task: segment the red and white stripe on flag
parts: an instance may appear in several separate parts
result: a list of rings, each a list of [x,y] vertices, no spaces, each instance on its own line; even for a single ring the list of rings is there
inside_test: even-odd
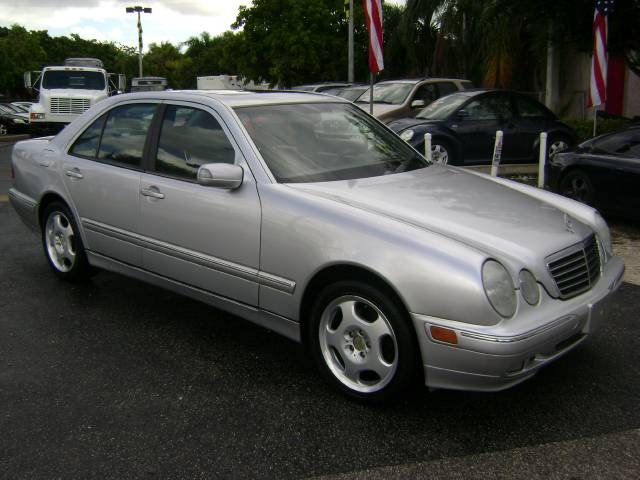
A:
[[[588,98],[588,107],[601,105],[605,102],[606,98],[607,62],[607,55],[606,51],[607,39],[607,15],[596,9],[594,14],[593,31],[593,51],[591,71],[590,88]]]
[[[369,68],[372,73],[376,73],[384,69],[383,50],[383,37],[382,26],[383,22],[382,9],[382,0],[363,0],[365,19],[369,35]]]

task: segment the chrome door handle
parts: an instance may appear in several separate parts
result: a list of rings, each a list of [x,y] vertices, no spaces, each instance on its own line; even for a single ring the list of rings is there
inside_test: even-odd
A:
[[[166,196],[155,187],[151,187],[149,188],[141,188],[140,193],[144,196],[150,197],[158,199],[162,199]]]
[[[73,168],[75,169],[70,169],[65,170],[65,175],[72,178],[82,179],[84,177],[83,176],[77,168]]]

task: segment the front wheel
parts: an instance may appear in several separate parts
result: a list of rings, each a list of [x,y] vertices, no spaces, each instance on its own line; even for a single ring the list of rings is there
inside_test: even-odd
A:
[[[592,206],[595,198],[595,193],[592,181],[586,173],[580,170],[574,170],[565,175],[560,182],[559,189],[559,193],[562,195]]]
[[[315,363],[328,381],[346,394],[362,400],[373,401],[382,401],[390,399],[404,391],[415,381],[416,367],[418,363],[418,351],[410,321],[402,307],[384,291],[370,285],[355,281],[342,281],[324,288],[318,296],[312,309],[308,334]]]
[[[45,255],[49,264],[56,275],[66,281],[77,282],[88,279],[94,272],[88,262],[78,228],[71,213],[66,205],[58,202],[54,202],[47,206],[43,214],[42,243]]]
[[[8,130],[5,124],[0,123],[0,136],[5,136],[8,134]]]

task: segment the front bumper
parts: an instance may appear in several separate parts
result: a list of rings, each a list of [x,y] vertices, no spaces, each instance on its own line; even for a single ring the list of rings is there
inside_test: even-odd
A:
[[[503,324],[492,327],[483,327],[416,314],[411,315],[418,337],[422,353],[426,385],[433,388],[440,388],[481,391],[496,391],[508,388],[533,376],[538,369],[571,350],[587,338],[606,317],[608,303],[612,294],[621,284],[624,271],[624,263],[614,256],[606,264],[602,275],[592,289],[572,299],[552,301],[553,308],[540,308],[541,322],[536,328],[525,331],[510,330],[507,335]],[[454,330],[459,338],[456,346],[433,340],[429,330],[431,326],[439,326]],[[508,321],[512,324],[518,320],[517,315]]]

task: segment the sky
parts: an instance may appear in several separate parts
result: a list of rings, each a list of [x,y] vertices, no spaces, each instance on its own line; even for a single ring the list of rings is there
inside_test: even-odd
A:
[[[115,42],[137,48],[137,14],[125,13],[125,7],[139,5],[153,8],[152,14],[142,14],[143,38],[145,50],[150,43],[165,41],[178,44],[205,31],[215,36],[227,30],[235,20],[239,5],[249,5],[252,0],[75,0],[0,0],[0,26],[9,26],[15,23],[20,24],[30,30],[47,30],[51,36],[78,34],[81,38]],[[386,0],[398,4],[404,4],[406,0]]]

